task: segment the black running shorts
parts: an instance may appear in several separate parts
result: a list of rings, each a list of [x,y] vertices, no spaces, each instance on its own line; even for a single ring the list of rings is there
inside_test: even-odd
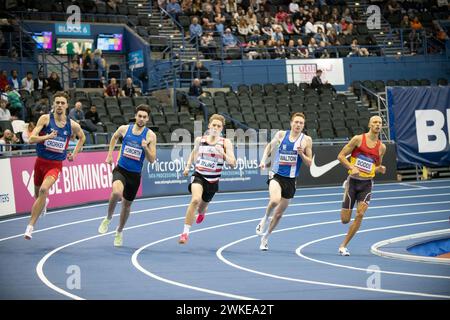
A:
[[[141,179],[141,174],[128,171],[118,165],[113,169],[113,183],[117,180],[121,181],[124,187],[123,194],[123,198],[129,201],[133,201],[135,198],[139,188]]]
[[[191,184],[196,183],[201,184],[203,188],[202,199],[205,202],[210,202],[218,190],[218,182],[216,183],[211,183],[206,180],[202,175],[197,172],[194,172],[191,178],[191,182],[188,186],[188,190],[191,194]]]
[[[373,184],[373,180],[364,180],[356,179],[349,177],[348,178],[345,183],[345,189],[343,201],[342,206],[343,209],[353,209],[355,202],[365,202],[368,206],[371,199],[371,195]]]
[[[296,178],[285,177],[274,173],[273,177],[268,179],[267,184],[270,185],[270,180],[274,180],[278,182],[281,188],[281,196],[286,199],[290,199],[294,197],[296,190]]]

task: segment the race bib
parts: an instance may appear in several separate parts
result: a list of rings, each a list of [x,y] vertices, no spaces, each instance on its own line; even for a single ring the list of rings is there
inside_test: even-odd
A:
[[[65,140],[49,139],[44,141],[44,143],[46,150],[59,153],[63,153],[65,150],[66,142]]]
[[[217,166],[217,162],[215,161],[203,159],[199,159],[198,163],[197,163],[199,166],[207,168],[212,170],[216,170]]]
[[[296,166],[298,157],[297,153],[285,153],[281,152],[279,158],[279,164],[281,165]]]
[[[138,161],[140,161],[140,159],[142,155],[143,150],[141,148],[137,148],[127,145],[124,148],[123,152],[123,156],[128,157],[126,158],[132,159]]]
[[[373,168],[374,164],[374,160],[368,157],[366,157],[362,155],[359,155],[357,156],[355,166],[361,171],[367,173],[372,173]]]

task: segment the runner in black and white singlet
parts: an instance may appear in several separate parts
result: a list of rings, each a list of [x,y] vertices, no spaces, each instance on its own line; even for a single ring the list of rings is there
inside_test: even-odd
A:
[[[220,136],[225,124],[225,118],[221,115],[215,114],[210,117],[208,127],[209,131],[207,135],[196,138],[193,150],[190,155],[183,174],[187,177],[192,163],[195,159],[195,171],[192,176],[188,189],[192,196],[191,201],[187,209],[184,228],[179,240],[179,244],[185,244],[188,240],[189,232],[194,220],[196,209],[198,212],[196,222],[201,223],[204,219],[208,204],[218,190],[219,181],[225,160],[232,167],[236,167],[236,160],[234,154],[234,150],[231,141]]]
[[[301,164],[304,163],[308,166],[311,166],[312,156],[312,138],[302,133],[305,123],[305,117],[303,113],[294,113],[291,117],[291,130],[283,131],[279,131],[265,149],[261,162],[260,167],[265,169],[267,160],[274,150],[276,151],[273,164],[269,176],[269,186],[270,200],[264,216],[256,228],[256,233],[261,236],[260,250],[268,250],[268,238],[277,225],[289,204],[290,199],[294,197],[296,189],[296,179],[299,174]],[[270,221],[270,219],[273,212],[273,217]]]

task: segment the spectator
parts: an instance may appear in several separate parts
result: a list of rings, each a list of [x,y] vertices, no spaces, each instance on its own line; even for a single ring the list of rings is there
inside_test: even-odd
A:
[[[202,85],[207,85],[212,82],[211,75],[211,74],[207,68],[205,67],[201,61],[197,61],[193,69],[194,77],[198,78],[202,81]]]
[[[288,45],[285,50],[286,50],[286,57],[289,59],[293,59],[297,58],[298,51],[297,50],[295,47],[295,43],[293,39],[289,40]]]
[[[22,120],[25,120],[26,115],[26,111],[21,100],[21,97],[19,93],[8,85],[6,87],[6,93],[7,95],[10,108],[10,113],[11,111],[12,116],[18,118]]]
[[[2,99],[0,101],[0,121],[10,121],[11,119],[11,114],[8,108],[7,107],[7,101]]]
[[[315,39],[312,37],[311,36],[308,46],[309,55],[314,56],[315,52],[318,47],[318,46]]]
[[[166,10],[171,16],[174,20],[179,21],[179,15],[183,14],[182,13],[181,7],[177,0],[170,0],[170,1],[166,6]]]
[[[309,57],[309,53],[308,49],[303,43],[302,39],[298,39],[297,42],[297,56],[300,58],[307,58]]]
[[[189,28],[190,34],[190,42],[193,43],[197,43],[197,41],[199,42],[203,34],[203,30],[202,26],[198,24],[198,19],[197,17],[193,17],[192,20],[192,22]]]
[[[49,100],[46,96],[42,96],[38,103],[33,106],[32,111],[32,121],[33,121],[37,123],[38,119],[44,114],[48,114],[50,111]]]
[[[94,67],[98,72],[98,78],[101,78],[102,76],[106,76],[106,62],[104,58],[102,57],[102,53],[101,49],[96,49],[93,54],[94,58],[93,59]]]
[[[7,70],[2,70],[1,74],[0,75],[0,92],[4,92],[6,87],[8,84],[8,79]]]
[[[260,29],[261,33],[266,35],[269,37],[271,37],[274,30],[272,29],[272,25],[270,22],[270,18],[265,17],[263,20],[262,25],[261,23]]]
[[[247,22],[245,19],[240,19],[238,27],[238,33],[243,36],[247,36],[249,33],[250,32],[249,29]]]
[[[75,104],[74,108],[71,109],[69,113],[69,118],[74,121],[78,123],[85,119],[84,112],[83,114],[82,107],[82,103],[79,101],[78,100]]]
[[[201,84],[200,79],[196,78],[192,81],[192,85],[190,87],[188,95],[190,96],[197,97],[198,97],[205,94],[204,93]]]
[[[258,57],[261,59],[270,59],[271,57],[268,51],[264,42],[264,40],[260,40],[258,43],[257,49]]]
[[[319,27],[317,28],[317,32],[314,36],[316,42],[320,43],[322,41],[326,43],[327,45],[329,42],[329,41],[326,35],[321,27]]]
[[[411,20],[410,22],[409,17],[408,15],[404,15],[400,24],[400,27],[403,29],[407,29],[411,27]]]
[[[90,109],[85,113],[85,119],[87,120],[91,120],[93,124],[97,125],[98,124],[102,125],[102,123],[100,120],[99,115],[96,109],[96,107],[95,105],[91,105]]]
[[[194,0],[194,2],[192,8],[192,14],[195,15],[201,15],[203,11],[202,9],[202,5],[201,0]]]
[[[316,57],[321,58],[330,58],[330,55],[326,48],[326,43],[324,41],[320,41],[318,50],[316,52]]]
[[[417,16],[416,15],[410,25],[411,27],[411,29],[415,30],[413,31],[418,31],[422,29],[423,27]]]
[[[294,34],[295,25],[294,24],[291,17],[289,15],[284,22],[282,24],[283,28],[285,32],[285,33],[290,34]]]
[[[233,14],[237,12],[237,5],[235,0],[225,0],[225,8],[226,12],[233,16]]]
[[[100,89],[106,90],[107,88],[107,84],[106,80],[104,76],[102,76],[97,84],[97,88],[102,88]]]
[[[284,43],[284,37],[281,26],[277,26],[272,34],[271,39],[273,41],[276,43],[281,42],[279,43]]]
[[[12,144],[18,144],[20,141],[12,131],[8,129],[7,129],[3,132],[3,136],[0,139],[0,151],[5,152],[9,152],[13,150]]]
[[[299,12],[299,6],[297,2],[298,2],[297,0],[293,0],[289,5],[289,10],[292,14],[296,14],[294,13]]]
[[[252,9],[249,9],[245,17],[244,18],[246,21],[248,25],[251,32],[258,28],[258,23],[257,18]]]
[[[278,11],[275,16],[275,21],[277,24],[281,24],[285,21],[288,16],[288,14],[281,5],[280,7],[279,5],[278,10]]]
[[[120,89],[115,78],[111,78],[110,83],[104,92],[104,96],[107,97],[115,97],[119,96],[120,93]]]
[[[181,4],[181,9],[183,13],[189,16],[191,16],[193,15],[192,11],[193,5],[193,1],[191,0],[183,0]]]
[[[221,19],[218,15],[215,19],[216,24],[215,25],[215,32],[222,35],[224,33],[224,29],[225,29],[224,25],[221,20]]]
[[[134,87],[133,84],[131,76],[126,79],[126,83],[122,88],[121,96],[128,97],[132,97],[136,96],[136,92]]]
[[[39,71],[38,74],[38,79],[37,77],[34,81],[34,89],[35,91],[39,91],[42,93],[49,89],[49,84],[47,79],[45,79],[44,74],[42,71]]]
[[[12,70],[11,73],[11,75],[8,80],[8,84],[15,90],[19,90],[20,88],[19,80],[18,78],[18,74],[17,70]]]
[[[30,71],[28,71],[26,77],[23,78],[21,82],[21,89],[23,89],[31,93],[34,89],[33,73]]]
[[[211,32],[207,32],[209,33],[205,33],[201,39],[201,46],[200,51],[204,54],[205,58],[213,59],[215,57],[217,46],[215,41]]]
[[[63,89],[60,82],[60,79],[57,73],[53,71],[48,79],[48,88],[49,92],[54,93],[58,91],[62,91]]]
[[[332,86],[327,82],[329,81],[325,81],[325,83],[322,82],[321,78],[320,78],[322,74],[322,70],[318,69],[316,72],[316,76],[312,78],[311,87],[311,88],[315,89],[320,95],[322,93],[322,89],[327,86],[331,86],[332,89],[335,93],[336,91],[333,86]]]
[[[211,4],[207,4],[201,18],[204,25],[214,23],[215,19],[215,17]]]
[[[356,56],[365,57],[369,56],[369,53],[367,49],[366,48],[362,48],[360,47],[356,38],[355,37],[352,41],[351,47],[351,51],[349,54],[349,56]]]
[[[81,69],[77,58],[73,58],[70,65],[70,87],[73,88],[77,87],[78,82],[80,73],[80,69]]]
[[[224,35],[222,37],[223,45],[225,50],[228,49],[237,47],[238,43],[236,38],[235,37],[231,32],[231,29],[229,28],[228,27],[225,31]]]
[[[36,125],[35,126],[35,122],[31,121],[26,125],[26,126],[25,130],[22,133],[22,139],[25,144],[29,144],[29,137],[30,137],[32,132]]]
[[[306,35],[313,34],[315,33],[314,22],[314,18],[311,16],[310,16],[307,23],[305,25],[305,33]]]

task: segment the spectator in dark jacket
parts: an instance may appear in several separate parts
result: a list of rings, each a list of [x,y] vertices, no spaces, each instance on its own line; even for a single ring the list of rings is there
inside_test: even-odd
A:
[[[85,119],[88,120],[88,119],[92,121],[95,124],[102,124],[100,121],[99,115],[97,111],[96,112],[96,107],[95,105],[91,105],[90,109],[85,114]]]
[[[58,91],[62,91],[63,89],[60,82],[60,79],[57,73],[56,72],[52,72],[50,77],[48,79],[48,87],[50,92],[54,93]]]
[[[203,95],[203,91],[200,80],[201,79],[195,78],[193,81],[191,86],[189,90],[189,96],[199,97],[199,96]]]

